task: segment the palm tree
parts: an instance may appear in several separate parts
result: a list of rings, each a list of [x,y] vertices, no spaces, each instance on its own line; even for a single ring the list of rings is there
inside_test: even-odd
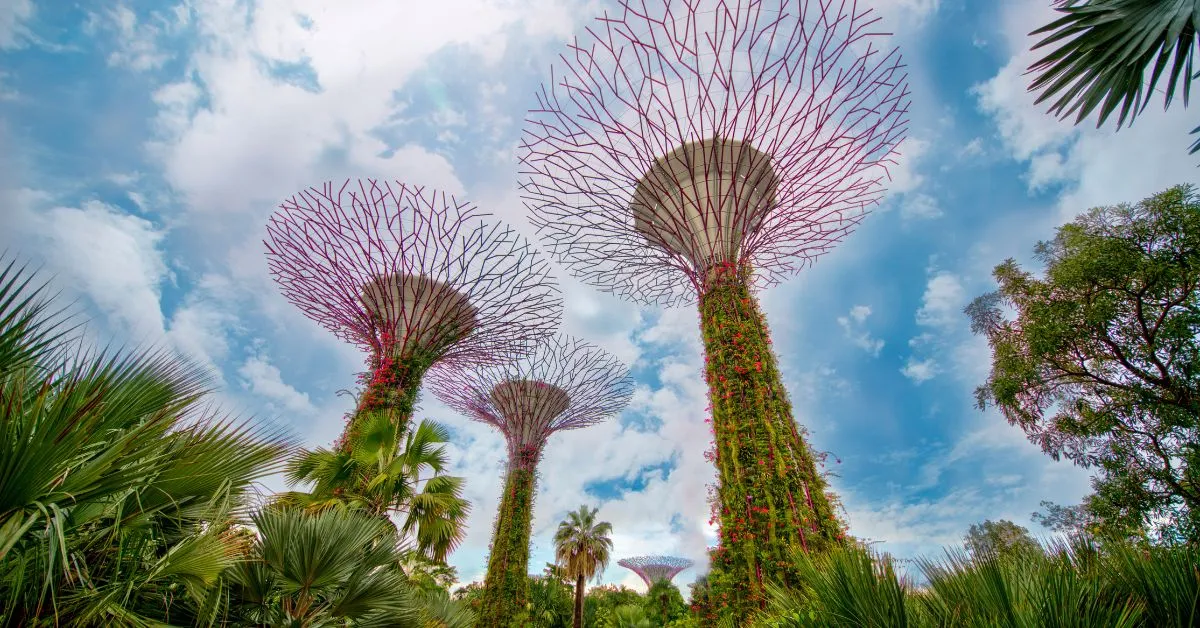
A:
[[[358,625],[464,628],[474,623],[474,616],[464,605],[451,601],[444,592],[427,592],[410,585],[401,565],[406,550],[390,523],[357,510],[329,509],[317,512],[274,506],[259,511],[252,519],[259,535],[247,554],[230,572],[231,591],[236,602],[233,616],[257,625],[283,626]]]
[[[595,516],[598,509],[590,509],[582,504],[578,511],[568,513],[568,518],[559,524],[554,539],[556,550],[556,559],[568,576],[575,579],[575,606],[573,624],[574,628],[582,628],[585,581],[593,577],[598,578],[608,564],[612,547],[612,542],[609,536],[613,530],[609,522],[595,522]]]
[[[311,491],[290,493],[282,497],[284,502],[318,510],[329,508],[349,508],[363,511],[371,516],[390,521],[393,514],[401,517],[400,534],[415,536],[416,550],[431,560],[442,563],[465,535],[465,521],[470,509],[469,502],[462,498],[464,478],[443,475],[449,465],[445,449],[450,435],[445,427],[430,421],[423,421],[402,440],[396,437],[397,424],[387,411],[381,411],[367,418],[342,450],[317,449],[301,451],[287,466],[287,479],[294,484],[310,483]]]
[[[1030,66],[1029,70],[1037,75],[1030,87],[1031,91],[1043,90],[1036,103],[1055,98],[1049,111],[1063,118],[1076,114],[1076,125],[1098,108],[1100,126],[1119,108],[1118,128],[1127,120],[1131,123],[1149,102],[1159,80],[1165,73],[1167,78],[1164,95],[1164,107],[1169,106],[1180,84],[1185,106],[1190,92],[1190,83],[1193,78],[1192,57],[1200,22],[1200,0],[1060,0],[1058,9],[1064,16],[1030,34],[1047,36],[1033,46],[1033,50],[1059,43],[1054,50]],[[1190,149],[1193,153],[1200,149],[1198,140]],[[1145,82],[1147,70],[1151,70],[1149,82]]]
[[[277,432],[224,418],[203,403],[210,379],[202,369],[165,352],[88,351],[78,340],[31,273],[8,262],[0,272],[0,625],[136,625],[208,623],[222,611],[221,576],[234,562],[243,538],[235,531],[255,481],[277,471],[291,441]]]

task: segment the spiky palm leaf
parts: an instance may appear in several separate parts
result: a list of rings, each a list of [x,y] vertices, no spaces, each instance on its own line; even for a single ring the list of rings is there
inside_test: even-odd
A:
[[[421,606],[407,586],[399,563],[404,551],[389,523],[356,511],[332,510],[318,512],[272,507],[261,510],[252,519],[259,536],[247,559],[232,569],[230,575],[235,598],[240,601],[239,614],[257,623],[271,625],[343,625],[348,620],[360,625],[420,626]]]
[[[0,275],[0,479],[0,624],[149,625],[166,621],[169,616],[186,621],[198,612],[216,614],[213,591],[222,571],[232,563],[235,545],[226,533],[251,483],[273,471],[289,442],[278,434],[204,414],[198,407],[209,380],[200,369],[163,352],[88,352],[70,338],[29,274],[10,263]]]
[[[1029,70],[1037,75],[1029,88],[1034,91],[1041,90],[1037,103],[1054,98],[1050,111],[1063,118],[1075,115],[1077,124],[1098,109],[1098,126],[1103,124],[1119,107],[1118,127],[1134,120],[1150,101],[1159,80],[1165,76],[1164,107],[1169,105],[1180,86],[1184,105],[1188,102],[1200,16],[1200,0],[1062,0],[1058,9],[1064,16],[1030,34],[1047,36],[1034,45],[1033,50],[1057,44],[1054,50],[1031,65]],[[1193,153],[1200,149],[1199,141],[1190,147]]]
[[[404,438],[402,447],[397,446],[395,421],[385,411],[368,416],[345,450],[335,451],[321,448],[302,452],[288,464],[287,479],[294,484],[309,484],[309,491],[286,494],[283,501],[312,509],[343,508],[359,509],[381,518],[400,516],[399,531],[415,539],[418,550],[434,561],[442,561],[461,541],[465,533],[464,524],[471,505],[462,496],[464,482],[462,478],[444,475],[449,466],[444,444],[450,441],[446,427],[430,421],[423,421]]]

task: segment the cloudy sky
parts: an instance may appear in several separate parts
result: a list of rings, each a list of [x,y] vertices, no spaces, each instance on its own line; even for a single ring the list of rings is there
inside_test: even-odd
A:
[[[610,0],[529,0],[349,1],[283,0],[260,2],[225,0],[48,3],[8,0],[0,4],[0,247],[43,266],[64,294],[92,317],[96,341],[167,346],[212,368],[229,411],[285,423],[309,444],[326,444],[339,432],[362,356],[304,318],[280,296],[267,274],[262,243],[265,219],[279,201],[309,185],[352,176],[395,178],[457,193],[529,232],[516,190],[514,150],[534,91],[567,40]],[[1171,185],[1196,180],[1196,160],[1185,155],[1194,116],[1155,105],[1129,130],[1075,128],[1045,115],[1026,92],[1029,31],[1052,19],[1048,1],[875,0],[907,61],[913,95],[911,131],[885,201],[841,247],[789,282],[762,295],[799,421],[811,429],[813,446],[827,451],[852,532],[903,558],[936,553],[982,519],[1008,518],[1041,532],[1029,519],[1041,499],[1074,504],[1089,488],[1085,471],[1050,460],[995,414],[974,410],[971,394],[988,370],[988,347],[970,333],[961,307],[991,286],[990,269],[1010,255],[1028,263],[1034,242],[1051,236],[1055,226],[1091,206],[1137,200]],[[629,362],[639,382],[633,403],[617,421],[553,437],[544,460],[535,514],[531,570],[552,559],[552,529],[568,510],[590,503],[614,526],[615,556],[668,552],[702,562],[715,531],[707,526],[705,486],[713,477],[701,454],[708,445],[695,309],[639,308],[565,279],[566,331],[586,337]],[[466,542],[451,559],[464,582],[481,578],[500,486],[501,436],[454,414],[426,395],[420,413],[454,428],[456,472],[466,476],[474,509]],[[642,585],[634,575],[613,564],[603,581]]]

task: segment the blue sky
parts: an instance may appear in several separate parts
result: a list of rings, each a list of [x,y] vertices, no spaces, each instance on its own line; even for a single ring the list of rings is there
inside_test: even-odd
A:
[[[431,3],[323,2],[315,0],[79,3],[56,13],[28,0],[0,4],[0,246],[44,266],[64,293],[95,320],[89,330],[97,341],[163,345],[208,365],[220,382],[219,400],[232,412],[285,423],[312,445],[327,443],[338,433],[362,356],[304,318],[280,296],[267,275],[261,242],[266,218],[279,201],[307,185],[353,176],[396,178],[457,193],[530,233],[516,189],[515,145],[534,90],[569,37],[610,4],[604,0],[447,0]],[[762,298],[798,416],[817,448],[827,451],[852,532],[901,557],[933,554],[983,519],[1009,518],[1041,533],[1028,517],[1042,499],[1072,504],[1088,491],[1086,471],[1051,461],[994,413],[974,410],[971,393],[987,374],[988,347],[970,334],[960,309],[974,296],[991,288],[990,269],[1010,255],[1028,264],[1033,244],[1075,214],[1098,204],[1132,201],[1197,176],[1185,136],[1195,120],[1179,107],[1165,114],[1157,103],[1129,130],[1075,128],[1051,118],[1026,95],[1029,31],[1051,19],[1048,1],[874,0],[908,62],[913,95],[911,131],[885,201],[837,250]],[[630,363],[639,385],[632,404],[619,420],[553,438],[542,466],[531,568],[552,559],[551,532],[566,511],[588,502],[614,525],[615,557],[649,553],[685,555],[699,564],[677,580],[686,584],[704,567],[703,547],[715,542],[705,503],[707,429],[695,310],[639,308],[562,277],[567,309],[564,330],[598,343]],[[456,472],[466,476],[474,508],[467,540],[452,559],[465,582],[481,577],[500,485],[503,449],[499,435],[457,416],[426,395],[420,413],[454,428]],[[642,586],[635,575],[612,565],[603,580]]]

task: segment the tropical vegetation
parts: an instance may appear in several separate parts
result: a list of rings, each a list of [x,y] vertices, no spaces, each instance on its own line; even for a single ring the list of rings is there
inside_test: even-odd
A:
[[[586,581],[600,576],[608,564],[612,545],[611,536],[612,528],[611,523],[595,521],[596,509],[581,505],[577,511],[569,512],[566,519],[559,524],[554,537],[556,559],[565,577],[574,580],[575,587],[574,598],[573,628],[581,628],[583,624],[584,602],[584,586]]]
[[[999,289],[976,299],[967,309],[974,331],[987,339],[993,354],[991,374],[976,393],[980,408],[994,407],[1047,453],[1095,470],[1093,490],[1084,505],[1091,529],[1109,538],[1135,539],[1148,531],[1165,541],[1200,543],[1200,315],[1200,200],[1193,186],[1177,186],[1136,203],[1093,208],[1059,229],[1054,240],[1037,244],[1034,256],[1046,267],[1040,278],[1009,259],[994,269]]]
[[[417,586],[405,570],[415,552],[407,548],[403,529],[366,508],[295,509],[278,499],[260,508],[255,483],[285,468],[294,449],[293,438],[265,424],[230,419],[209,404],[210,381],[204,369],[163,351],[93,350],[79,337],[77,320],[65,315],[33,272],[7,259],[0,274],[0,626],[317,625],[472,626],[473,615],[435,587]],[[421,519],[423,491],[386,502]],[[413,455],[428,461],[429,451]]]

